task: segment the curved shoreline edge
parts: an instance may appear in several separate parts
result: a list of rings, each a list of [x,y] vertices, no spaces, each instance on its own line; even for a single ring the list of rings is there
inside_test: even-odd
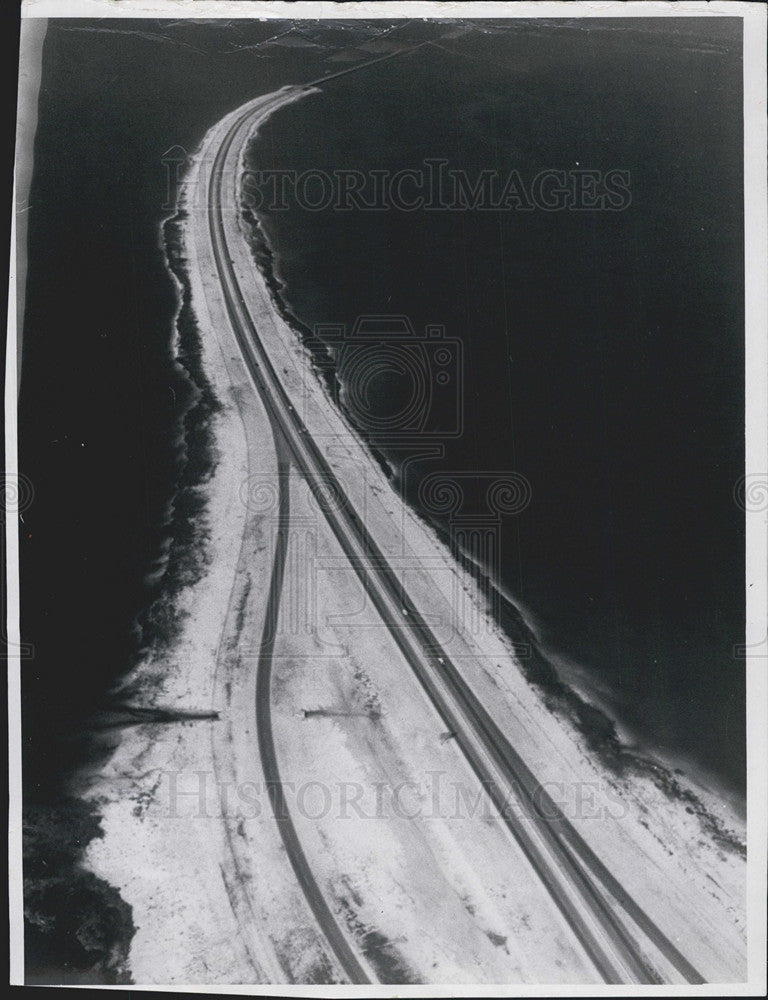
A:
[[[690,805],[689,812],[698,812],[698,807],[694,808],[694,800],[686,797],[689,793],[684,789],[680,790],[680,786],[676,779],[672,779],[673,783],[665,786],[667,778],[667,773],[661,769],[652,770],[655,764],[645,770],[645,776],[652,778],[657,787],[663,789],[670,798]],[[211,497],[215,491],[216,481],[216,467],[214,466],[208,478],[198,482],[197,485],[203,488],[198,492],[198,496],[201,501],[201,505],[198,509],[198,516],[204,520],[210,509]],[[183,630],[183,610],[177,604],[179,595],[194,587],[196,582],[205,578],[205,566],[202,577],[197,577],[197,581],[189,580],[183,584],[181,590],[167,594],[174,614],[178,612],[182,615],[178,620]],[[143,685],[147,681],[152,679],[145,676],[138,670],[127,686],[122,689],[123,693],[129,691],[138,695],[143,694],[152,694]],[[564,710],[562,705],[557,703],[557,699],[561,694],[558,684],[565,688],[557,679],[555,673],[555,687],[551,702],[548,706],[550,710],[557,709],[563,716],[568,716],[567,705]],[[726,829],[722,845],[725,849],[731,849],[740,854],[740,841],[736,837],[732,845],[728,843],[728,833]],[[712,836],[721,837],[720,821],[715,817],[711,817],[716,825],[705,832]],[[439,538],[434,526],[429,525],[421,519],[425,529],[435,538]],[[459,565],[457,569],[459,573],[472,576],[472,567]],[[530,684],[538,686],[542,690],[541,680],[529,680]],[[629,768],[631,764],[631,753],[629,762],[625,757],[622,763]],[[146,740],[151,744],[152,738],[151,734],[147,734]],[[264,275],[263,266],[257,262],[260,272]],[[275,308],[280,309],[279,302],[274,302]],[[595,719],[588,719],[587,721],[594,725]],[[702,806],[703,811],[707,816],[711,815]],[[363,443],[364,448],[370,455],[370,450]],[[183,545],[178,551],[183,555]],[[410,512],[416,514],[413,508],[409,507]],[[180,263],[183,268],[183,258],[180,258]],[[211,572],[211,565],[206,568]],[[444,543],[438,539],[440,546]],[[476,586],[472,592],[477,593]],[[574,719],[570,718],[569,722],[573,723]],[[201,536],[204,542],[206,536]],[[698,820],[702,820],[702,813]],[[371,461],[376,460],[371,456]],[[544,700],[547,703],[546,696]],[[375,463],[380,466],[379,462]]]
[[[140,660],[171,648],[182,630],[184,617],[176,602],[183,589],[192,586],[205,574],[208,536],[206,487],[215,473],[217,461],[212,419],[220,407],[202,362],[202,341],[191,303],[191,290],[185,267],[182,232],[186,211],[183,205],[160,223],[160,247],[177,295],[169,333],[167,366],[170,378],[177,380],[176,388],[187,392],[169,442],[177,473],[161,519],[162,535],[157,555],[145,578],[146,602],[132,623],[135,651],[127,669],[113,681],[101,711],[86,721],[80,735],[85,761],[65,778],[62,797],[51,806],[33,804],[25,809],[25,891],[27,931],[40,938],[39,947],[52,952],[62,966],[29,970],[28,982],[44,984],[49,982],[129,984],[128,956],[135,929],[130,908],[113,886],[87,869],[84,858],[92,842],[103,837],[99,805],[85,791],[93,773],[112,753],[115,732],[141,722],[140,714],[134,718],[133,706],[149,694],[131,681],[131,671]],[[72,886],[68,898],[61,898],[59,884]],[[76,914],[70,913],[72,892],[79,900]],[[50,876],[51,856],[58,858],[54,877]]]
[[[564,718],[577,729],[590,749],[606,767],[619,777],[635,775],[651,778],[661,791],[697,814],[705,832],[724,848],[746,858],[746,840],[714,813],[719,801],[726,801],[739,820],[744,818],[746,806],[738,795],[727,790],[715,776],[674,760],[674,755],[657,755],[647,743],[631,746],[623,740],[619,731],[623,724],[598,698],[588,698],[567,681],[542,646],[520,609],[478,562],[465,552],[452,552],[448,533],[443,526],[408,501],[387,459],[360,429],[353,427],[334,391],[334,370],[329,349],[292,310],[284,295],[285,286],[279,275],[279,262],[264,225],[243,197],[241,206],[244,234],[256,266],[262,275],[278,315],[292,329],[309,356],[314,374],[328,398],[371,459],[379,467],[402,502],[437,540],[473,582],[475,594],[482,602],[485,613],[495,621],[514,649],[527,651],[516,659],[526,679],[540,691],[551,711]],[[244,147],[245,162],[258,138],[263,121],[251,134]],[[323,366],[315,364],[316,354],[323,358]],[[243,162],[243,172],[251,168]]]

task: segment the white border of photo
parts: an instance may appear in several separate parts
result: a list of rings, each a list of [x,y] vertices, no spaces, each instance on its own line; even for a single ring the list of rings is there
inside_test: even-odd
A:
[[[731,2],[621,2],[451,3],[413,2],[332,3],[322,0],[296,3],[213,0],[23,0],[22,18],[251,18],[255,19],[462,18],[582,18],[739,17],[744,23],[744,119],[746,382],[746,460],[744,489],[763,499],[768,493],[768,193],[766,175],[766,4]],[[764,501],[746,507],[746,632],[744,661],[747,677],[748,982],[744,983],[668,986],[622,986],[472,985],[388,987],[382,986],[227,985],[166,987],[129,985],[104,988],[222,994],[323,997],[602,996],[737,996],[766,995],[766,904],[768,844],[767,790],[768,756],[768,506]],[[6,514],[9,749],[9,881],[11,985],[24,982],[23,927],[21,734],[18,512],[12,509]],[[32,32],[22,22],[19,109],[9,285],[8,330],[5,373],[6,483],[18,482],[17,424],[18,336],[22,296],[17,294],[17,280],[24,281],[24,233],[16,221],[25,208],[29,182],[28,157],[34,135],[34,117],[39,71],[32,64],[36,58]]]

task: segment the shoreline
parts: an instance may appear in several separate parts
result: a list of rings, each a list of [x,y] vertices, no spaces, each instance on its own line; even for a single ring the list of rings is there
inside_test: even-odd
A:
[[[169,844],[168,817],[163,815],[159,783],[168,768],[204,766],[213,746],[215,762],[220,729],[213,723],[184,724],[175,737],[173,727],[143,724],[123,731],[112,757],[87,793],[102,810],[104,836],[88,847],[88,869],[117,888],[134,909],[138,929],[131,942],[130,970],[138,983],[208,981],[193,939],[173,956],[174,969],[164,968],[162,935],[189,929],[184,916],[204,898],[207,915],[196,919],[216,941],[213,952],[220,982],[254,982],[255,961],[263,971],[270,961],[267,948],[257,959],[243,951],[231,929],[232,914],[250,927],[254,917],[244,917],[231,884],[225,881],[226,891],[202,855],[190,874],[184,851],[238,851],[229,822],[173,826],[182,840]],[[221,706],[217,691],[222,683],[228,691],[224,705],[231,708],[229,686],[236,683],[235,660],[228,666],[231,639],[218,640],[221,627],[234,613],[236,637],[253,626],[244,609],[250,600],[257,608],[261,594],[253,568],[238,585],[237,570],[244,562],[239,540],[247,541],[245,505],[232,495],[232,484],[247,482],[246,436],[249,426],[257,438],[266,428],[252,389],[240,380],[240,363],[217,353],[217,338],[227,336],[202,309],[210,309],[217,295],[205,285],[205,277],[188,275],[191,299],[202,337],[200,359],[222,404],[210,417],[218,461],[201,490],[208,519],[218,534],[203,536],[210,552],[202,574],[171,595],[172,616],[181,628],[167,648],[151,650],[148,659],[137,664],[121,690],[146,696],[152,704]],[[557,740],[559,756],[573,745],[574,718],[566,712],[556,715],[536,684],[525,678],[525,662],[509,652],[509,644],[495,622],[491,646],[508,652],[496,654],[510,664],[492,678],[490,666],[483,669],[499,691],[521,703],[520,717],[532,720],[531,748],[538,745],[540,727],[545,740]],[[470,567],[458,563],[431,526],[399,497],[389,476],[358,435],[356,445],[371,464],[371,478],[385,479],[418,553],[438,552],[443,564],[452,560],[452,573],[487,616],[478,579]],[[675,835],[681,843],[698,828],[701,834],[719,837],[719,826],[706,828],[708,812],[702,812],[658,771],[648,767],[635,782],[633,803],[641,809],[640,826],[658,825],[657,804],[689,814],[691,822]],[[304,358],[326,401],[333,402],[319,380],[308,349],[292,329],[296,344],[286,346],[295,361]],[[583,776],[600,773],[594,761],[584,757],[572,766]],[[620,858],[624,836],[635,847],[632,822],[611,850]],[[614,775],[614,787],[624,790],[637,776],[624,772]],[[210,130],[200,150],[207,148],[231,115]],[[139,851],[148,870],[136,872],[133,858]],[[200,151],[191,170],[195,178],[203,165]],[[163,898],[156,896],[156,878],[163,874]],[[243,407],[256,407],[250,421],[245,421]],[[227,720],[228,732],[240,722],[236,714]],[[741,852],[726,838],[718,847]],[[189,241],[192,223],[188,216],[184,239]],[[218,847],[224,825],[228,846]],[[332,414],[332,423],[344,422],[342,412]],[[269,868],[268,853],[259,857]],[[724,871],[732,866],[723,855]],[[739,880],[734,871],[727,885]],[[218,664],[211,678],[210,662]],[[228,583],[223,603],[222,582]],[[154,978],[162,968],[164,979]]]
[[[178,208],[159,223],[159,244],[176,293],[176,306],[171,319],[167,363],[169,375],[187,389],[188,399],[167,434],[176,470],[172,489],[156,527],[160,538],[158,552],[144,576],[145,600],[129,627],[135,644],[129,665],[109,684],[101,710],[85,720],[74,738],[81,744],[80,762],[62,776],[59,797],[52,803],[29,803],[24,810],[28,838],[24,854],[28,887],[35,900],[35,928],[27,931],[44,934],[39,946],[57,952],[66,982],[73,984],[100,982],[122,984],[130,982],[125,967],[135,929],[130,908],[111,885],[88,870],[85,860],[91,844],[104,836],[99,805],[84,794],[84,788],[113,753],[122,727],[127,725],[122,703],[147,694],[127,683],[137,663],[172,647],[184,624],[175,605],[182,590],[198,581],[205,571],[205,537],[197,534],[196,519],[205,517],[207,502],[203,492],[216,470],[216,442],[211,422],[219,407],[202,363],[203,344],[191,305],[191,294],[182,247],[183,208]],[[69,944],[54,933],[50,941],[44,928],[69,919],[66,905],[58,901],[54,883],[62,876],[88,894],[89,902],[81,904],[83,920],[95,927],[121,922],[120,933],[101,933],[112,944],[97,960],[84,961],[89,948]],[[40,862],[54,838],[65,857],[52,880]],[[44,963],[33,979],[36,984],[48,983]],[[90,946],[98,952],[101,947],[97,933]]]
[[[183,229],[188,209],[181,205],[160,223],[160,242],[168,272],[176,288],[177,303],[172,322],[171,367],[183,380],[190,394],[184,410],[176,417],[176,428],[172,441],[176,458],[177,474],[167,503],[164,521],[165,534],[160,551],[144,579],[149,593],[155,592],[132,624],[137,640],[136,660],[146,656],[151,648],[172,645],[174,638],[173,601],[184,588],[195,584],[205,571],[206,526],[204,489],[215,474],[217,462],[217,443],[212,427],[213,419],[221,407],[205,371],[201,333],[191,304],[191,289],[183,243]]]
[[[650,814],[655,808],[692,819],[701,836],[709,839],[724,861],[723,850],[739,864],[743,863],[746,853],[743,819],[733,809],[729,800],[696,780],[696,776],[687,775],[652,756],[613,742],[614,722],[607,718],[608,744],[614,760],[605,760],[588,745],[589,752],[613,777],[619,787],[628,792],[639,805],[641,814],[649,811],[643,800],[654,801]],[[543,669],[554,673],[555,699],[543,694],[543,705],[554,723],[588,742],[589,734],[606,728],[606,713],[588,702],[560,679],[557,669],[542,657]],[[386,467],[379,462],[361,433],[347,420],[341,408],[334,407],[335,422],[342,424],[387,481],[387,485],[396,495],[408,518],[418,522],[421,531],[431,538],[429,546],[438,548],[446,560],[452,562],[456,575],[470,578],[468,588],[487,616],[489,608],[477,586],[476,567],[461,566],[441,539],[438,531],[403,499]],[[325,380],[319,377],[311,352],[294,328],[295,346],[288,342],[281,330],[285,355],[296,359],[305,358],[320,392],[333,405],[333,394],[329,392]],[[273,287],[280,287],[273,274],[264,274],[262,264],[271,257],[263,255],[254,263],[269,294],[273,308],[288,327],[280,302],[275,302]],[[512,660],[528,684],[542,695],[540,684],[526,675],[526,662],[513,655]],[[254,134],[253,130],[243,146],[241,175],[248,145]],[[669,856],[673,850],[654,832],[654,836]],[[502,644],[509,646],[509,636],[502,630]],[[648,822],[640,817],[640,825],[650,830]],[[523,620],[526,638],[530,636],[530,630]],[[699,846],[704,847],[706,840],[697,839]],[[663,823],[669,833],[669,823],[666,818]],[[681,821],[680,830],[688,824]]]
[[[263,219],[242,200],[241,207],[246,242],[267,287],[276,311],[311,357],[315,376],[353,434],[358,436],[366,452],[372,457],[403,504],[427,529],[433,532],[464,572],[472,578],[483,601],[485,612],[495,621],[515,649],[525,650],[518,662],[527,679],[538,687],[556,714],[564,716],[577,727],[603,764],[620,776],[629,768],[652,777],[670,796],[693,807],[738,853],[745,853],[745,844],[720,829],[720,821],[714,816],[712,799],[726,801],[742,820],[746,814],[746,799],[737,789],[729,788],[719,777],[696,762],[670,751],[660,751],[609,707],[599,692],[599,679],[591,675],[589,667],[580,664],[581,686],[574,684],[557,661],[568,661],[567,651],[546,649],[515,602],[481,565],[466,552],[451,551],[449,532],[443,524],[408,501],[398,484],[398,475],[384,454],[348,418],[341,401],[331,350],[292,310],[283,293],[287,286],[279,273],[279,261]],[[245,171],[252,169],[246,163],[259,137],[256,129],[244,144],[243,163]],[[316,353],[326,362],[316,365]],[[632,734],[632,743],[623,737]]]

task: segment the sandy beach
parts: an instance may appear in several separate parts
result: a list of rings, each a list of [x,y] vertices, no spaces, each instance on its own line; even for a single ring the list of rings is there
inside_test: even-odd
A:
[[[269,412],[258,394],[233,332],[214,261],[208,210],[210,175],[218,150],[248,105],[233,112],[208,131],[188,170],[181,207],[184,256],[205,371],[221,407],[212,419],[217,464],[205,487],[206,573],[176,598],[182,634],[171,650],[147,655],[122,684],[135,702],[164,709],[217,712],[216,719],[141,724],[124,730],[120,742],[86,792],[102,816],[103,836],[88,847],[87,864],[131,905],[135,927],[129,972],[135,984],[316,983],[348,981],[343,964],[316,919],[318,905],[326,908],[369,981],[387,983],[595,983],[598,971],[492,802],[366,594],[304,477],[284,456]],[[253,258],[239,197],[247,137],[278,107],[308,92],[289,88],[250,102],[254,114],[236,133],[223,171],[224,228],[244,303],[290,399],[373,537],[486,712],[615,879],[708,982],[737,982],[746,976],[744,823],[718,797],[658,764],[633,765],[629,754],[611,767],[590,749],[583,733],[528,680],[514,647],[488,613],[480,589],[429,527],[405,505],[366,446],[332,403],[300,339],[283,319]],[[269,713],[273,746],[293,830],[312,876],[311,891],[298,878],[268,790],[255,706],[275,556],[284,545],[282,592],[270,654]],[[667,982],[685,981],[633,925],[649,956]],[[291,500],[287,537],[278,494]]]

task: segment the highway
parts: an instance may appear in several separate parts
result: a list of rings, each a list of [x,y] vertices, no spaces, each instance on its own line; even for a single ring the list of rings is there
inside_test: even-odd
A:
[[[410,597],[355,510],[330,464],[300,417],[275,370],[246,305],[228,250],[224,213],[234,211],[236,206],[222,204],[223,178],[238,148],[234,144],[287,99],[284,91],[250,107],[233,122],[220,145],[210,175],[207,206],[212,249],[229,321],[254,385],[270,417],[281,469],[294,468],[307,482],[364,589],[448,731],[452,733],[477,778],[598,973],[605,983],[656,984],[666,982],[704,983],[699,973],[622,887],[547,793],[468,685]],[[310,870],[280,790],[279,769],[271,733],[269,680],[275,619],[279,609],[285,542],[289,527],[288,475],[280,475],[280,528],[270,590],[270,602],[258,662],[256,713],[260,753],[272,804],[288,856],[317,921],[351,983],[370,983],[366,962],[334,916]]]

